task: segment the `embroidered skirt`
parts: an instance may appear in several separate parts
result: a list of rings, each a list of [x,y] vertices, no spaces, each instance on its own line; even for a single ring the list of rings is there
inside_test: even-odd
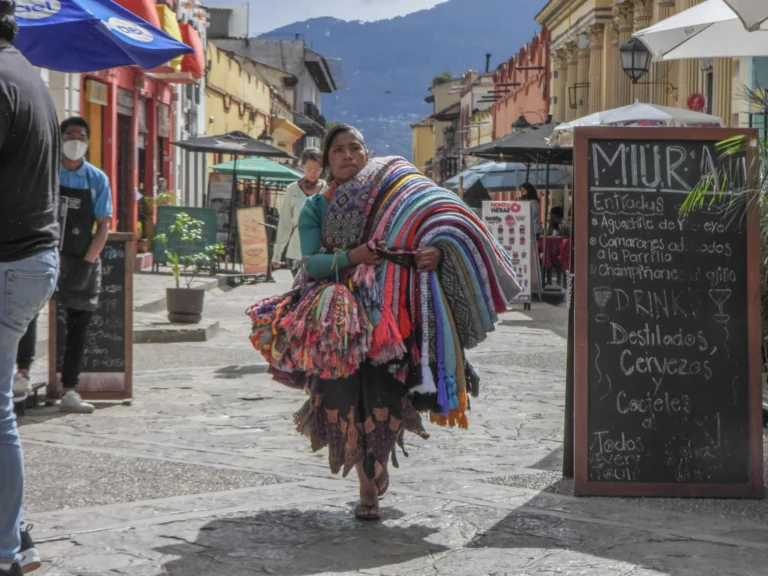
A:
[[[414,433],[425,439],[429,437],[422,424],[420,415],[414,408],[406,389],[388,370],[386,366],[374,366],[367,361],[352,377],[333,380],[312,379],[309,399],[293,417],[299,432],[310,439],[312,451],[318,451],[328,446],[330,470],[335,474],[342,470],[345,477],[358,463],[363,463],[366,474],[370,479],[375,477],[375,463],[386,466],[391,456],[393,464],[397,468],[395,453],[396,445],[403,447],[403,438],[405,430]]]

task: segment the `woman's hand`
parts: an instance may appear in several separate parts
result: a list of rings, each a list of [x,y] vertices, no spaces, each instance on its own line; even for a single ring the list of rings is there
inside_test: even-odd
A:
[[[430,272],[436,270],[440,263],[442,256],[440,250],[432,246],[428,246],[419,249],[416,253],[415,258],[418,272]]]
[[[354,265],[365,264],[374,266],[380,264],[382,260],[368,244],[363,244],[348,252],[348,257],[350,264]],[[380,247],[383,243],[379,243]]]

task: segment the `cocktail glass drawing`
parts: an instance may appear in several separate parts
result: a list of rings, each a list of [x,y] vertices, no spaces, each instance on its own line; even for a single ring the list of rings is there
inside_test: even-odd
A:
[[[600,313],[595,316],[595,321],[603,323],[608,322],[609,318],[605,311],[606,307],[612,296],[613,289],[609,287],[597,287],[593,289],[593,297],[595,302],[600,309]]]
[[[730,298],[732,291],[729,289],[711,289],[709,292],[709,296],[718,307],[719,312],[714,317],[715,321],[725,324],[730,320],[730,316],[724,313],[724,303]]]

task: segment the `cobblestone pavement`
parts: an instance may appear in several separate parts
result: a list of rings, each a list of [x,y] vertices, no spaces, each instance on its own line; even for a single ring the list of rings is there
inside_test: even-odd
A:
[[[231,291],[213,290],[206,297],[207,316],[221,322],[221,333],[210,342],[135,346],[135,400],[132,406],[102,406],[91,416],[62,415],[50,410],[30,411],[20,422],[27,463],[27,521],[32,522],[45,562],[39,574],[51,576],[336,575],[490,576],[515,575],[748,575],[764,573],[768,558],[768,505],[765,501],[577,499],[560,475],[565,349],[563,331],[565,308],[534,304],[532,313],[510,312],[486,344],[470,355],[484,382],[467,431],[429,427],[431,439],[408,438],[409,458],[401,458],[382,508],[383,523],[361,525],[349,513],[356,498],[355,481],[329,475],[324,452],[312,454],[305,440],[293,431],[292,415],[305,398],[270,381],[247,339],[249,325],[242,311],[257,298],[286,288],[287,276],[280,273],[278,284],[244,286]]]

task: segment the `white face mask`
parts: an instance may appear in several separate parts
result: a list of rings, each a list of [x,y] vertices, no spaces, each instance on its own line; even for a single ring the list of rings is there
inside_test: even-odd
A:
[[[78,140],[70,140],[63,143],[62,150],[65,157],[73,162],[82,159],[85,155],[88,149],[88,144]]]

